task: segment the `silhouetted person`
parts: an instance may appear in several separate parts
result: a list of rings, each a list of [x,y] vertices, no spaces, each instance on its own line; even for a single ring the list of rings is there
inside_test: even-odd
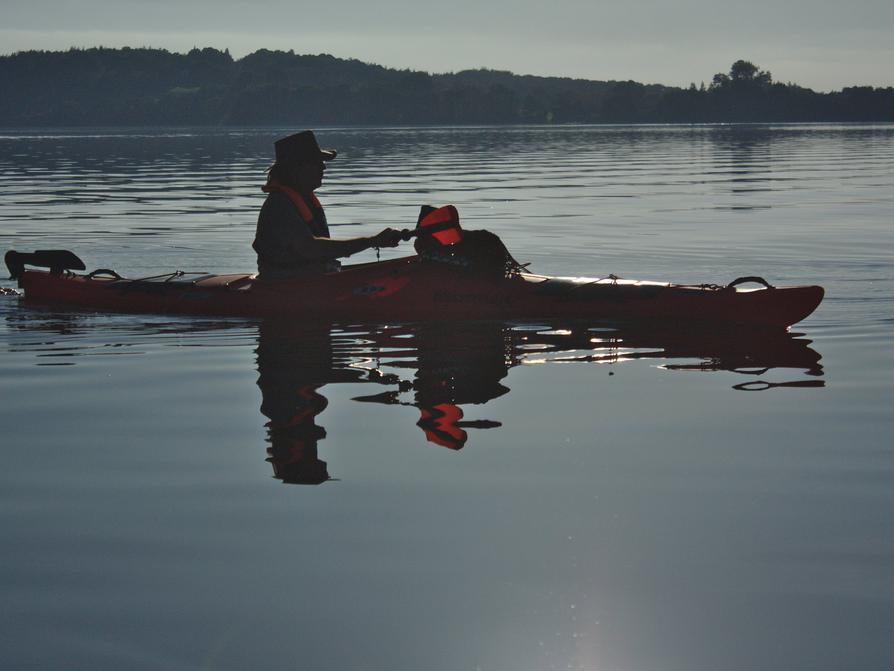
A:
[[[339,240],[331,238],[324,210],[314,192],[322,183],[327,161],[336,158],[336,150],[321,150],[312,131],[304,131],[275,141],[275,162],[268,171],[268,181],[263,189],[268,195],[260,212],[253,247],[257,253],[258,270],[261,279],[281,279],[295,277],[307,273],[337,271],[340,267],[337,260],[374,247],[395,247],[401,239],[401,232],[387,227],[375,236]]]

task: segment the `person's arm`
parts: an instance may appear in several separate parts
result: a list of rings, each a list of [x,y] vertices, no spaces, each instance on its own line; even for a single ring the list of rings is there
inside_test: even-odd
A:
[[[402,232],[391,228],[385,228],[375,236],[340,239],[310,236],[294,246],[292,252],[307,260],[326,260],[350,256],[359,252],[375,247],[396,247],[402,238]]]
[[[285,194],[275,193],[267,197],[259,216],[258,237],[263,239],[262,245],[267,254],[285,254],[286,258],[296,257],[309,261],[324,261],[349,256],[373,247],[395,247],[402,238],[402,232],[389,228],[383,230],[375,236],[340,239],[313,236],[309,227],[301,223],[294,206]]]

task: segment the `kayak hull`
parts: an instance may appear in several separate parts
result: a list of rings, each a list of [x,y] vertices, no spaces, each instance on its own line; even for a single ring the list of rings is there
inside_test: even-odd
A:
[[[651,322],[708,322],[784,328],[802,320],[814,311],[823,298],[823,288],[816,286],[747,289],[712,285],[680,285],[615,279],[563,278],[524,274],[508,277],[488,277],[438,263],[426,262],[415,256],[389,261],[349,266],[336,273],[312,275],[298,279],[267,281],[250,274],[187,276],[176,274],[143,280],[132,280],[104,273],[85,275],[27,270],[18,278],[28,303],[77,307],[99,311],[249,317],[290,317],[343,321],[397,321],[570,318],[610,323]]]

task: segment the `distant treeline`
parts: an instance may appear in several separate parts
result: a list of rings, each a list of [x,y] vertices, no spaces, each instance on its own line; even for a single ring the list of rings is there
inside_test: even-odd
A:
[[[206,47],[181,54],[155,49],[120,49],[92,48],[57,52],[31,51],[0,57],[0,125],[7,127],[137,125],[277,125],[299,127],[339,124],[382,124],[657,123],[745,122],[894,121],[894,88],[852,87],[824,94],[793,84],[774,83],[771,75],[747,61],[736,61],[727,73],[716,74],[708,85],[679,88],[625,81],[593,81],[565,78],[525,76],[485,69],[434,75],[419,71],[397,70],[326,55],[299,55],[292,52],[260,50],[235,61],[228,52]]]

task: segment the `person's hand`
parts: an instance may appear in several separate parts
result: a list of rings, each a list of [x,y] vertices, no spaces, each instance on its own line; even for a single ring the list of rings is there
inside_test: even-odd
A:
[[[391,228],[387,228],[371,238],[372,246],[377,247],[396,247],[402,239],[402,231],[396,230]]]

